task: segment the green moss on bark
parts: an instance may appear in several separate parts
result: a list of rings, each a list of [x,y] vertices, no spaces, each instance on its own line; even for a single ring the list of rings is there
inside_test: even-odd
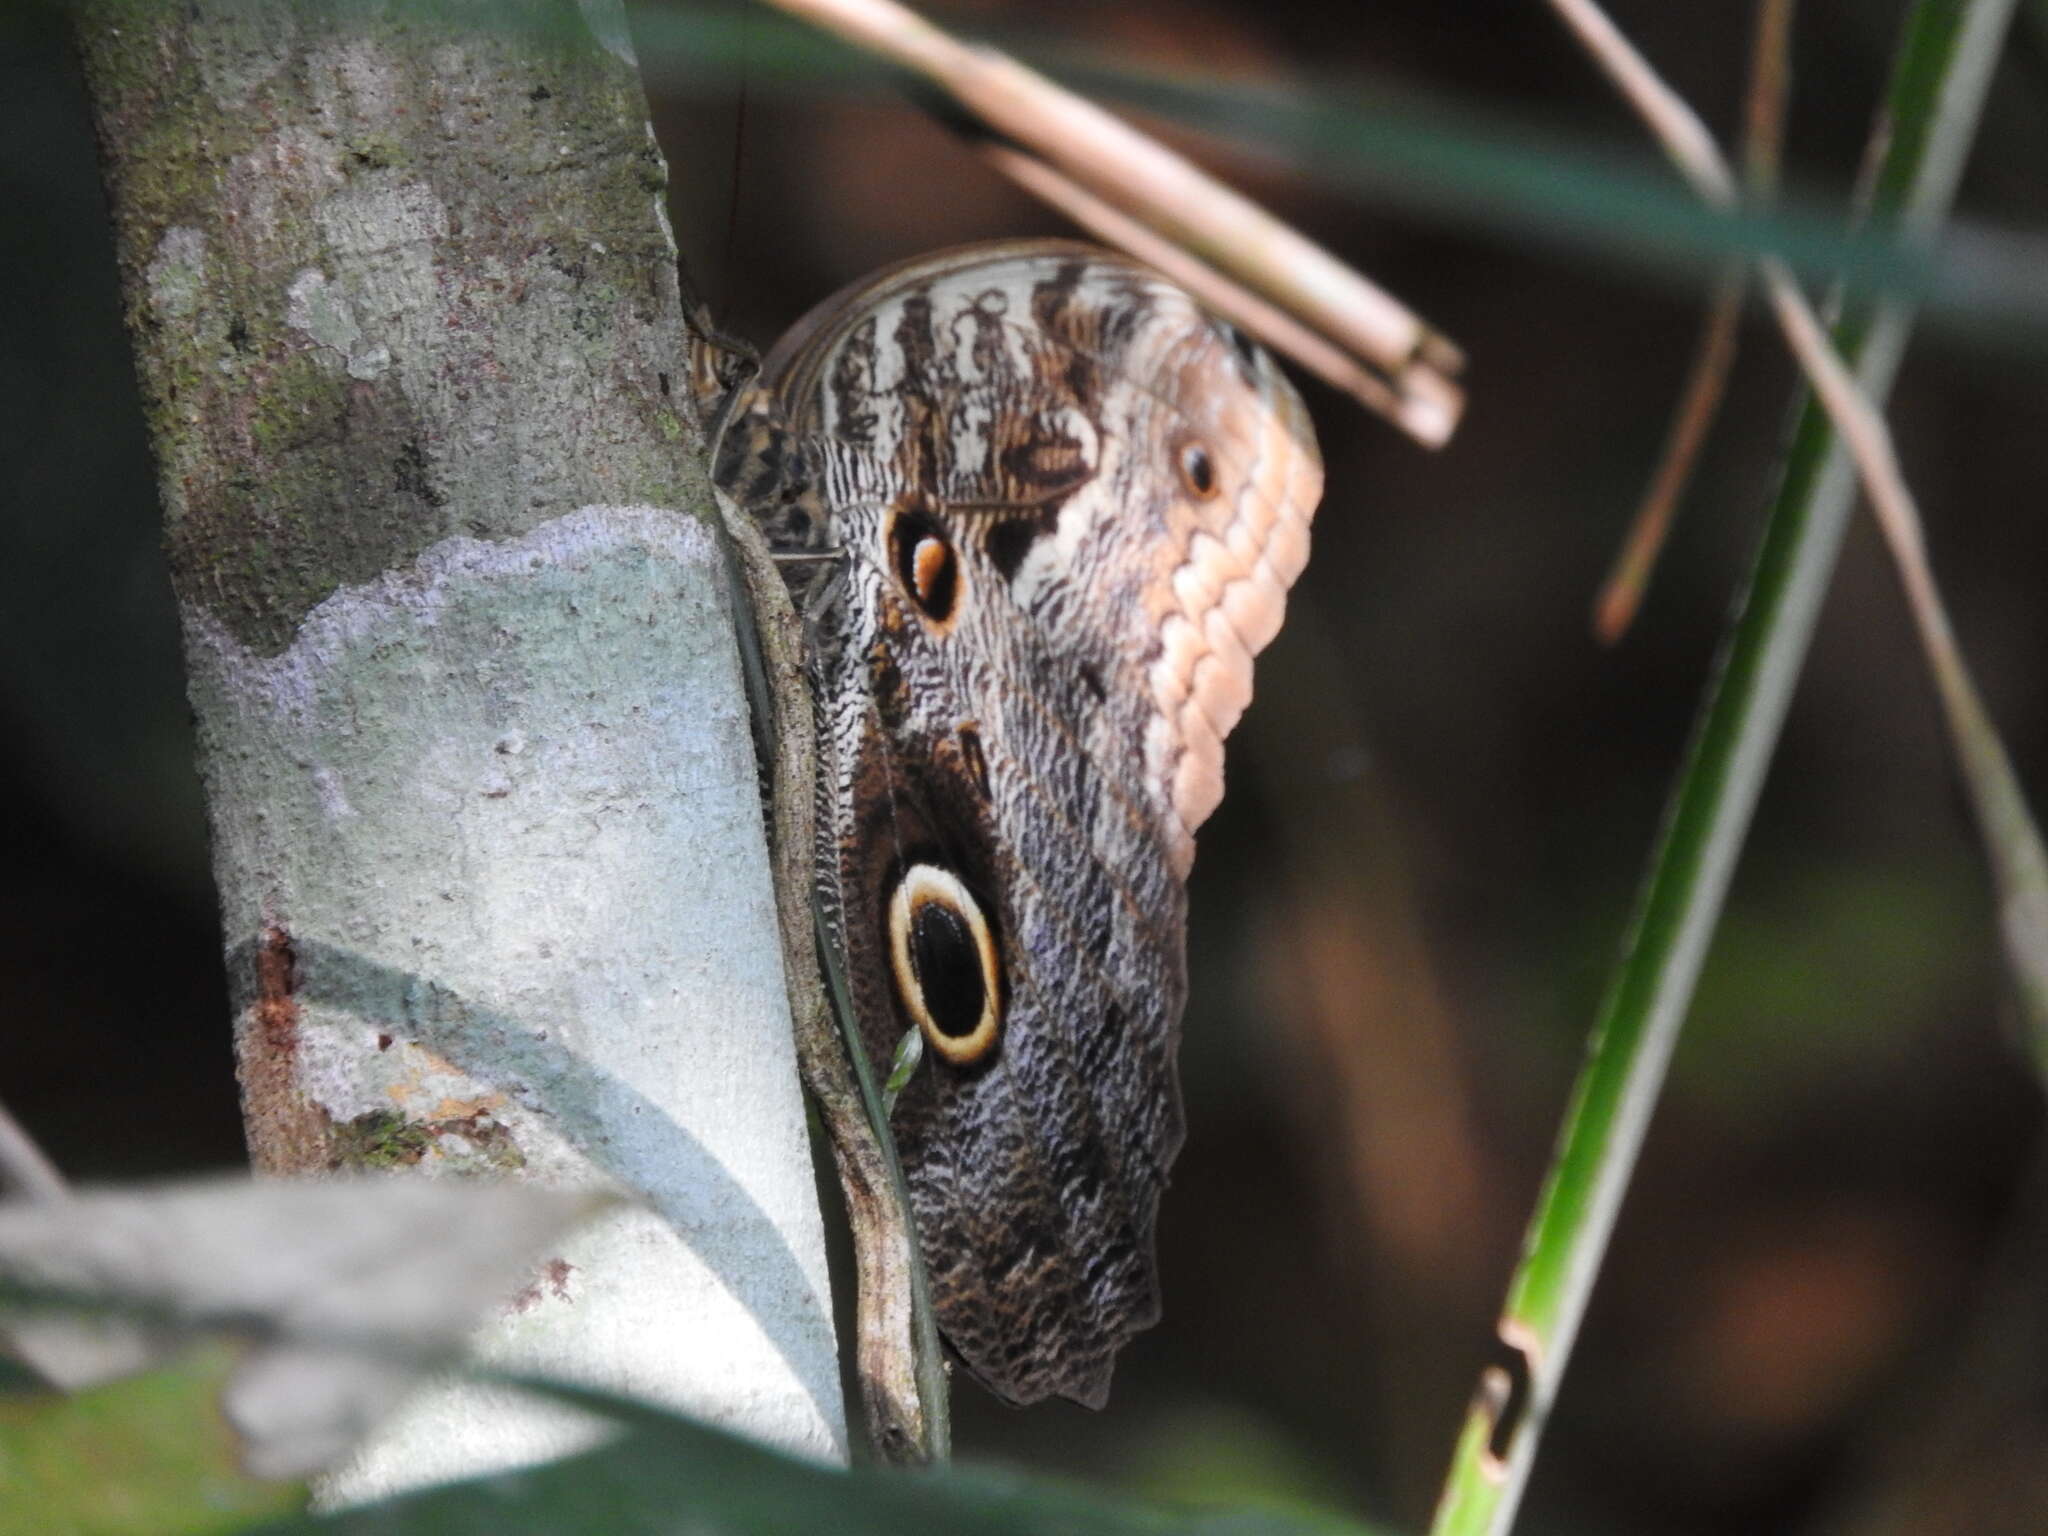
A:
[[[443,1172],[462,1174],[507,1175],[525,1166],[525,1157],[505,1127],[486,1113],[426,1122],[413,1121],[396,1112],[372,1112],[335,1126],[331,1134],[331,1161],[339,1168],[380,1171],[417,1166],[431,1158]]]

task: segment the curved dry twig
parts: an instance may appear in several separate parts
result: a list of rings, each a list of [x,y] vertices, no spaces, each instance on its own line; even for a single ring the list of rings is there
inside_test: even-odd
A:
[[[943,1384],[927,1340],[921,1345],[916,1307],[918,1260],[913,1222],[888,1151],[881,1141],[823,981],[813,909],[816,748],[811,696],[804,674],[802,629],[782,577],[756,524],[720,490],[717,500],[734,561],[742,637],[755,641],[759,675],[750,681],[765,697],[757,700],[769,779],[771,864],[800,1073],[824,1124],[847,1209],[856,1267],[857,1367],[870,1441],[879,1457],[894,1465],[916,1465],[948,1459],[950,1439]]]
[[[785,10],[932,83],[1003,151],[998,166],[1102,238],[1150,262],[1161,249],[1175,252],[1173,277],[1267,343],[1392,421],[1424,446],[1440,446],[1457,426],[1464,397],[1452,378],[1464,361],[1455,345],[1336,256],[1142,131],[991,47],[968,45],[893,0],[769,0]],[[1224,288],[1235,292],[1226,306],[1215,297]],[[1191,264],[1205,270],[1192,282],[1186,272]],[[1276,314],[1290,323],[1267,325]]]

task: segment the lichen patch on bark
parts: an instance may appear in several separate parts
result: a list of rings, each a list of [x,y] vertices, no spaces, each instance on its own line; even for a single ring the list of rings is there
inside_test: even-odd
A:
[[[146,270],[147,289],[154,317],[164,323],[186,320],[198,310],[205,275],[206,241],[202,231],[184,226],[175,226],[165,232]]]

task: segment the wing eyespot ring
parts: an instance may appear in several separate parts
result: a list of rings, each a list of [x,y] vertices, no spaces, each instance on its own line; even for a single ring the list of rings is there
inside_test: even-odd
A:
[[[1001,961],[995,934],[978,901],[954,873],[937,865],[919,862],[908,867],[897,882],[888,906],[888,947],[891,975],[900,1001],[932,1049],[952,1067],[976,1065],[990,1054],[1000,1037],[1002,1004]]]
[[[1210,500],[1219,493],[1220,483],[1214,460],[1206,444],[1197,438],[1189,437],[1180,440],[1174,451],[1175,468],[1182,486],[1198,500]]]

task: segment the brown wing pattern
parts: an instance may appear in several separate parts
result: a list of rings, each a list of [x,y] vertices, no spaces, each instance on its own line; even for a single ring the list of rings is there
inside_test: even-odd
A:
[[[931,1049],[893,1118],[947,1341],[980,1380],[1013,1403],[1057,1394],[1100,1406],[1119,1345],[1158,1317],[1154,1233],[1159,1197],[1184,1131],[1174,1061],[1185,989],[1185,882],[1196,829],[1221,796],[1221,744],[1250,696],[1251,659],[1277,629],[1320,489],[1321,467],[1300,402],[1269,357],[1147,269],[1083,245],[1035,241],[968,248],[892,269],[828,301],[780,343],[764,369],[765,409],[804,505],[845,557],[808,597],[823,748],[821,864],[866,1045],[881,1070],[907,1030],[922,1029]]]

